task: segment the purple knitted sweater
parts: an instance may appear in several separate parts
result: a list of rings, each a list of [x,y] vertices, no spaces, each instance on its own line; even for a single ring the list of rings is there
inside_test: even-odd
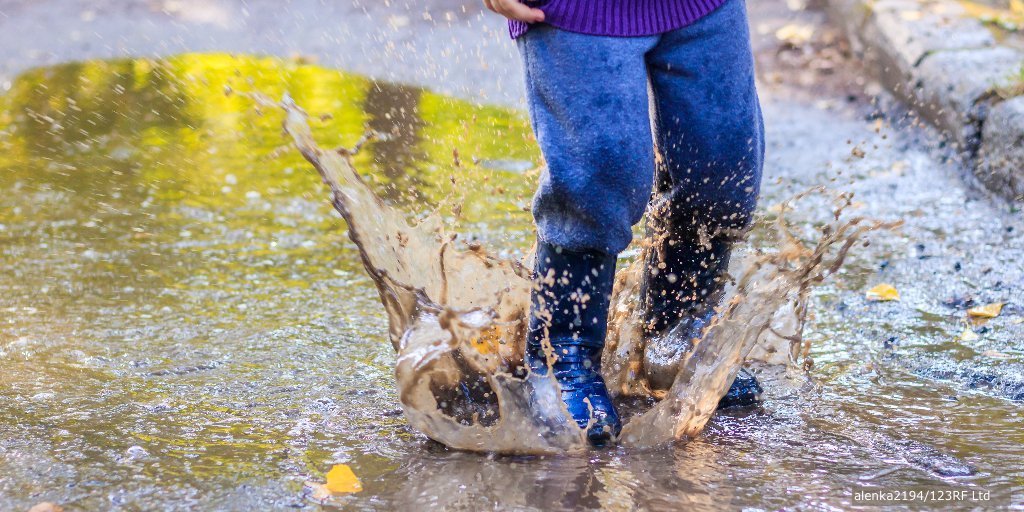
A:
[[[723,4],[727,0],[548,0],[540,2],[524,2],[530,5],[538,5],[545,14],[545,23],[569,31],[595,35],[616,36],[639,36],[663,33],[676,29],[694,22]],[[509,28],[512,37],[517,38],[528,30],[529,24],[510,19]]]

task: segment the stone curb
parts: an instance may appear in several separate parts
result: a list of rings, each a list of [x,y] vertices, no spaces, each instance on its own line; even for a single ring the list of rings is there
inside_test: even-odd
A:
[[[862,57],[868,71],[898,97],[946,134],[967,157],[980,181],[993,191],[1011,200],[1024,201],[1024,96],[1005,100],[1005,96],[1024,92],[1024,53],[998,44],[990,31],[953,0],[826,0],[826,9],[830,18],[844,31],[855,53]]]

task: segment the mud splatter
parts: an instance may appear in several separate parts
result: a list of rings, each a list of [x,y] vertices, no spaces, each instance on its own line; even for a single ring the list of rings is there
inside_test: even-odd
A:
[[[435,214],[412,226],[405,211],[386,205],[361,179],[351,160],[359,148],[324,150],[315,143],[306,113],[287,96],[280,102],[253,94],[260,105],[281,107],[286,113],[284,128],[330,189],[332,204],[347,222],[350,237],[358,247],[364,268],[373,280],[388,315],[390,339],[399,356],[395,370],[400,399],[407,418],[416,429],[453,448],[502,453],[546,453],[583,451],[588,445],[562,404],[556,382],[549,376],[525,372],[521,366],[531,278],[523,262],[497,258],[478,245],[461,244]],[[627,419],[619,442],[629,446],[651,446],[694,436],[702,430],[742,364],[752,357],[776,363],[806,360],[808,346],[800,337],[808,314],[808,292],[838,270],[849,250],[869,231],[896,225],[842,214],[851,201],[849,194],[832,194],[821,188],[803,193],[777,208],[775,238],[742,250],[731,265],[725,303],[692,350],[680,355],[679,371],[671,388],[651,407]],[[617,275],[604,363],[605,377],[612,391],[620,396],[652,396],[642,362],[645,341],[637,302],[643,258],[638,258]],[[834,201],[833,216],[812,241],[802,240],[787,222],[785,213],[792,203],[811,197],[830,197]]]

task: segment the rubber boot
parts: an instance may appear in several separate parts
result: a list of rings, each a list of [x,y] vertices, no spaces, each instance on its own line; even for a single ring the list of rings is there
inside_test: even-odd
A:
[[[718,409],[747,406],[753,405],[760,401],[760,397],[763,390],[753,373],[745,369],[740,369],[733,383],[725,396],[723,396],[718,405]]]
[[[666,239],[656,248],[648,253],[646,264],[648,271],[642,284],[641,291],[647,329],[654,334],[664,332],[676,325],[683,318],[706,318],[719,303],[722,298],[732,243],[720,236],[702,244],[695,239],[688,243],[677,239]]]
[[[536,254],[536,283],[531,299],[531,314],[526,347],[525,361],[533,373],[546,373],[550,367],[561,388],[561,396],[573,418],[581,428],[587,428],[587,438],[594,446],[601,446],[620,434],[621,423],[600,373],[601,358],[607,330],[608,312],[615,271],[616,256],[597,252],[577,252],[540,242]]]
[[[694,340],[700,338],[704,329],[714,318],[714,310],[722,300],[733,241],[727,236],[702,237],[695,233],[684,234],[676,232],[672,236],[664,237],[659,246],[649,252],[647,262],[648,271],[641,287],[641,297],[649,337],[644,356],[644,364],[650,386],[655,390],[666,390],[671,387],[683,358],[682,354],[692,349]],[[754,404],[758,400],[762,390],[754,375],[742,369],[719,407]]]

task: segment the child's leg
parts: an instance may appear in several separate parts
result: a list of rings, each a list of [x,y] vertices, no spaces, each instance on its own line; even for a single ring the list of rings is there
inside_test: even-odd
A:
[[[666,388],[674,377],[674,369],[657,367],[675,360],[676,339],[697,337],[719,300],[733,239],[750,223],[759,191],[764,147],[762,118],[754,81],[755,77],[744,0],[729,0],[713,13],[691,25],[666,34],[647,56],[654,100],[655,137],[660,157],[655,198],[648,224],[660,242],[648,262],[652,273],[645,281],[642,299],[647,310],[649,326],[654,333],[664,333],[674,326],[679,332],[653,339],[645,358],[653,386]]]
[[[716,288],[714,281],[728,260],[729,241],[750,224],[759,190],[763,155],[763,126],[757,94],[744,0],[730,0],[696,24],[666,34],[648,56],[655,110],[655,135],[662,160],[658,170],[657,195],[652,213],[658,215],[654,226],[666,230],[668,242],[659,256],[670,259],[659,274],[675,274],[676,283],[658,291],[666,295],[679,295],[690,306],[699,306],[702,297],[712,295]]]
[[[547,164],[533,205],[539,238],[536,261],[537,286],[532,295],[530,323],[527,338],[525,360],[533,372],[546,373],[549,365],[561,387],[562,397],[572,415],[594,444],[602,444],[620,432],[620,422],[599,371],[617,255],[631,240],[631,226],[641,218],[650,195],[654,169],[654,156],[648,111],[647,72],[643,54],[656,44],[657,38],[617,38],[582,35],[543,26],[534,27],[518,40],[525,67],[530,112],[535,132]],[[548,342],[554,359],[547,357]]]
[[[657,43],[657,36],[634,38],[592,36],[564,31],[547,26],[535,26],[518,40],[525,68],[529,111],[535,133],[547,164],[532,206],[540,241],[574,250],[595,250],[610,254],[621,252],[632,239],[631,228],[642,216],[650,197],[654,168],[653,142],[650,129],[647,67],[643,55]]]

